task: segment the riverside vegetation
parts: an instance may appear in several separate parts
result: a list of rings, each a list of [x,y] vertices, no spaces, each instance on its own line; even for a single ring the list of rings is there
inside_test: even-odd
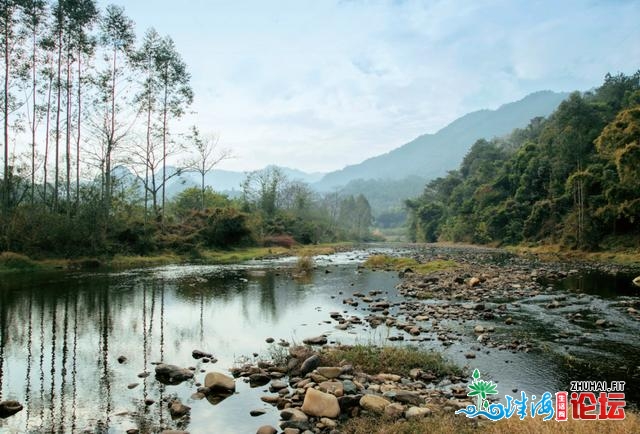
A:
[[[527,128],[516,130],[506,138],[476,141],[458,169],[428,183],[421,196],[406,203],[410,210],[412,239],[419,241],[433,241],[437,240],[483,244],[553,244],[584,250],[638,248],[640,208],[640,71],[632,75],[607,75],[602,85],[593,91],[571,94],[548,119],[534,118]]]
[[[276,167],[248,173],[240,197],[230,199],[205,185],[205,178],[220,162],[232,156],[231,151],[218,146],[218,136],[202,134],[195,125],[185,134],[179,134],[174,126],[194,102],[190,73],[170,35],[162,36],[150,27],[138,41],[134,24],[121,6],[109,5],[101,10],[96,1],[62,2],[45,1],[4,1],[0,7],[0,36],[4,77],[0,110],[3,114],[3,147],[0,184],[0,252],[11,252],[39,259],[129,256],[155,256],[149,263],[163,262],[162,257],[207,257],[211,251],[240,247],[290,247],[297,244],[370,239],[371,208],[364,195],[316,194],[306,183],[290,180]],[[201,180],[200,185],[172,195],[177,181],[184,172],[194,172]],[[4,254],[1,266],[5,268],[31,266],[27,258]]]

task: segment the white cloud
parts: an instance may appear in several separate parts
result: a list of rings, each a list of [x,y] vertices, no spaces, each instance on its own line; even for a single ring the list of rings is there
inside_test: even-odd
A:
[[[239,158],[224,163],[225,168],[253,169],[274,163],[310,170],[333,170],[394,148],[418,135],[433,132],[467,112],[485,107],[493,108],[541,89],[564,90],[585,89],[598,85],[607,71],[632,73],[638,66],[640,5],[636,2],[549,1],[520,3],[506,0],[476,2],[426,1],[372,1],[190,2],[189,7],[165,0],[154,3],[154,14],[148,14],[148,2],[130,0],[124,5],[142,29],[150,25],[173,36],[192,72],[197,114],[184,122],[197,122],[203,130],[220,131],[223,143],[233,148]]]

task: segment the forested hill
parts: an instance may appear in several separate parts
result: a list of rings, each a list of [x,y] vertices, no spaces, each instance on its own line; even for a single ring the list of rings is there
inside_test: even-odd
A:
[[[421,197],[408,201],[412,222],[413,239],[426,241],[447,240],[480,243],[498,242],[511,244],[526,241],[558,242],[567,246],[588,249],[623,241],[637,247],[640,233],[640,133],[640,71],[632,75],[607,75],[602,86],[591,92],[571,94],[548,119],[533,119],[526,128],[515,130],[507,139],[478,140],[464,158],[459,169],[429,183]]]
[[[329,173],[313,187],[323,190],[346,185],[349,181],[357,179],[400,179],[410,175],[415,175],[430,179],[446,174],[447,170],[455,168],[477,138],[490,138],[506,135],[515,128],[525,127],[532,118],[549,115],[568,94],[548,91],[541,91],[529,95],[521,100],[504,105],[495,110],[482,110],[470,113],[456,120],[434,134],[425,134],[402,146],[388,153],[368,159],[356,165],[348,166],[341,170]]]

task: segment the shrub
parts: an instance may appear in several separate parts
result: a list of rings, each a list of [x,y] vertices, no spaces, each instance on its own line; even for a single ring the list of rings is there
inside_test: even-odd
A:
[[[264,237],[263,242],[264,247],[284,247],[289,249],[293,247],[296,243],[294,239],[291,235],[285,234],[278,235],[271,235]]]
[[[8,269],[17,270],[27,270],[32,269],[37,267],[36,263],[28,257],[24,255],[12,252],[4,252],[0,254],[0,266]]]

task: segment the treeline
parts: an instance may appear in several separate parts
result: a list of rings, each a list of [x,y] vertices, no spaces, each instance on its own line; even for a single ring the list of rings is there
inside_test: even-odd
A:
[[[366,238],[368,220],[321,213],[318,198],[279,191],[289,182],[266,186],[258,195],[250,195],[257,175],[251,175],[243,201],[232,201],[215,193],[204,185],[205,176],[232,153],[218,147],[217,136],[202,135],[195,125],[188,133],[177,134],[175,123],[194,101],[188,69],[170,36],[161,36],[152,27],[137,39],[134,24],[121,6],[109,5],[101,11],[94,0],[13,0],[0,2],[0,57],[2,64],[2,93],[0,107],[3,121],[2,158],[0,185],[0,250],[38,255],[69,256],[122,253],[144,254],[163,249],[188,250],[204,246],[226,247],[245,243],[258,243],[271,234],[287,234],[304,243],[344,237]],[[166,191],[170,180],[186,170],[201,174],[202,185],[170,202]],[[297,197],[298,202],[285,203],[284,198]],[[170,162],[181,167],[176,170],[169,167]],[[341,217],[350,224],[339,224]]]
[[[637,247],[640,215],[640,71],[632,75],[606,75],[603,85],[591,92],[571,94],[548,119],[536,118],[524,129],[517,129],[507,138],[477,141],[463,160],[459,169],[428,183],[420,197],[407,201],[411,222],[411,237],[418,241],[446,240],[459,242],[513,244],[524,242],[559,243],[571,248],[592,249],[623,240]]]

